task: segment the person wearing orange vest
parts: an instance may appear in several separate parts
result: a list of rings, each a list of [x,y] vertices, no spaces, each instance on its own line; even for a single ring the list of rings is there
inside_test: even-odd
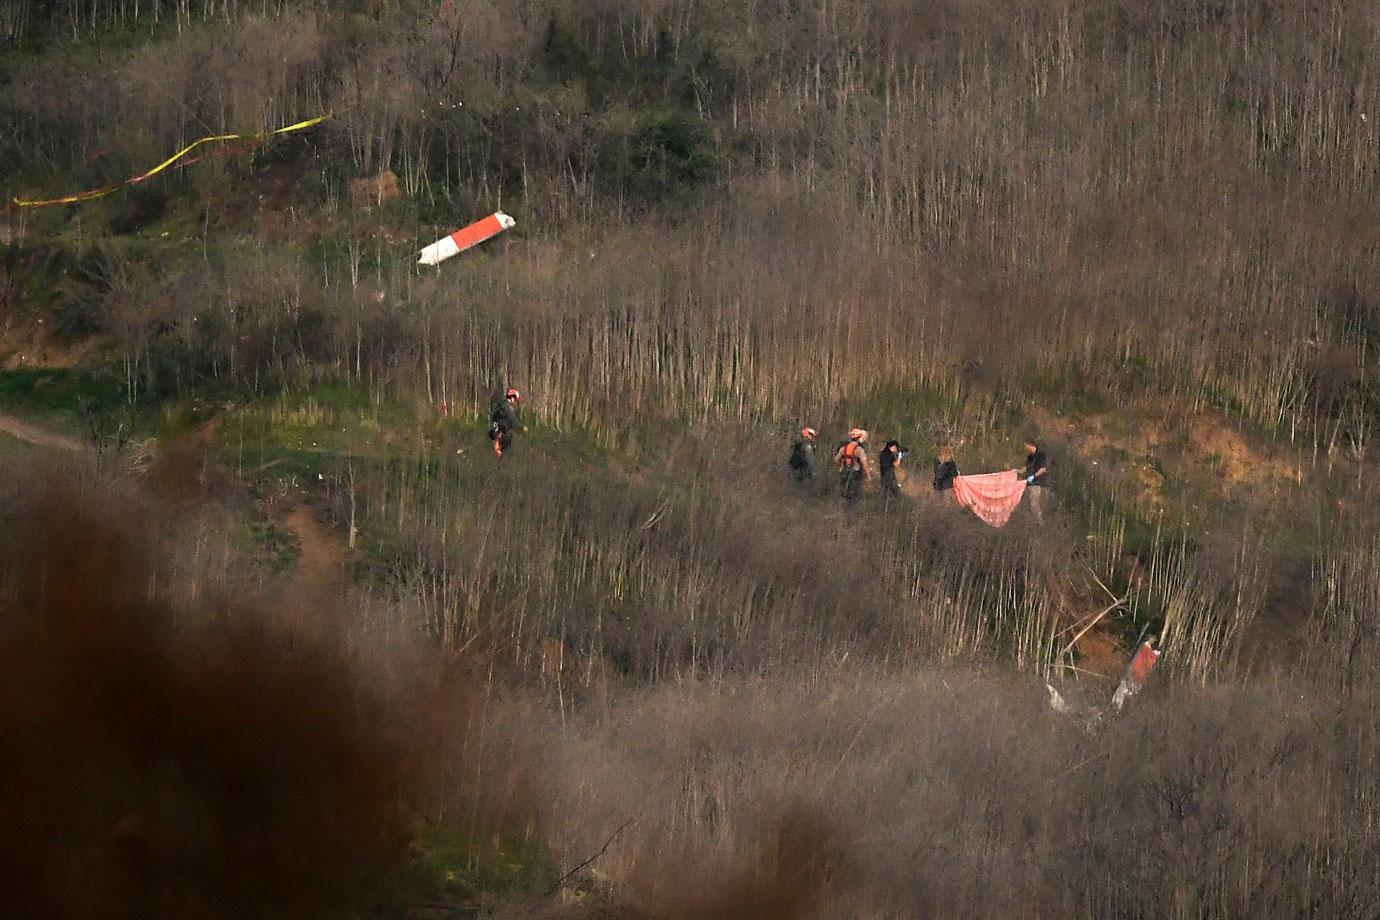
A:
[[[834,458],[840,477],[841,493],[846,501],[853,504],[860,499],[865,481],[872,479],[866,451],[868,432],[859,428],[853,428],[850,433],[849,440],[838,449]]]
[[[803,486],[807,485],[813,480],[816,465],[815,456],[815,443],[817,439],[817,432],[814,428],[807,426],[802,428],[798,437],[794,440],[788,464],[793,473],[796,482]]]

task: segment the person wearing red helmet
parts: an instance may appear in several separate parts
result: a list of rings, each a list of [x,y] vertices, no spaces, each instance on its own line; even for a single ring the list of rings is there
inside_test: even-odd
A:
[[[798,485],[806,486],[813,481],[816,466],[815,445],[818,435],[814,428],[805,425],[793,442],[788,464]]]
[[[861,498],[864,483],[872,478],[866,451],[868,432],[859,428],[855,428],[850,431],[849,440],[839,448],[835,455],[834,459],[840,475],[840,487],[844,499],[850,503],[855,503]]]
[[[506,451],[511,449],[513,441],[513,432],[528,430],[522,423],[517,411],[521,398],[519,391],[513,388],[508,388],[502,399],[496,399],[491,414],[489,437],[493,441],[495,456],[501,459]]]

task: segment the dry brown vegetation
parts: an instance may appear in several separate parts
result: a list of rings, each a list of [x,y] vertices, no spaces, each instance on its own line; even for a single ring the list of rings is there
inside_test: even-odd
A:
[[[307,358],[366,373],[358,337],[377,345],[367,372],[478,403],[498,375],[532,382],[556,420],[611,425],[628,410],[793,417],[893,384],[970,384],[1017,379],[1030,370],[1114,394],[1147,388],[1193,408],[1215,405],[1273,432],[1359,446],[1373,423],[1363,384],[1375,339],[1376,133],[1366,114],[1380,24],[1373,9],[1353,4],[1108,2],[1078,5],[953,3],[917,6],[652,5],[365,4],[372,17],[334,16],[311,4],[207,3],[195,19],[224,22],[133,49],[97,66],[55,47],[11,75],[6,99],[25,162],[79,163],[113,145],[136,164],[204,132],[272,127],[324,109],[338,112],[319,149],[347,151],[356,171],[398,170],[409,193],[446,218],[490,202],[516,210],[535,243],[549,231],[597,221],[585,244],[523,247],[493,265],[458,268],[435,281],[381,271],[390,296],[374,317],[341,284],[320,285],[320,265],[300,258],[221,270],[233,276],[290,270],[301,284],[266,283],[254,297]],[[183,4],[97,4],[50,18],[84,33],[109,21],[184,13]],[[215,331],[244,325],[215,271],[207,291],[182,309],[208,313]],[[634,215],[707,182],[716,192],[669,227]],[[198,377],[235,362],[232,344],[211,338]],[[405,329],[393,319],[400,303],[417,305]],[[382,255],[363,238],[350,251]],[[358,267],[334,275],[359,286]],[[340,175],[326,194],[344,198]]]
[[[357,665],[398,677],[437,650],[478,664],[483,703],[423,727],[463,750],[442,778],[385,772],[389,807],[360,810],[369,832],[410,831],[409,819],[545,849],[559,869],[609,849],[553,896],[505,906],[516,913],[631,917],[1366,916],[1380,911],[1374,805],[1380,549],[1369,443],[1380,415],[1379,7],[1367,3],[1179,0],[818,2],[84,0],[0,5],[0,180],[7,195],[55,194],[124,178],[205,133],[259,131],[329,110],[327,126],[274,144],[229,147],[139,188],[75,209],[7,213],[0,316],[9,335],[109,363],[114,384],[82,403],[83,420],[180,417],[194,401],[219,407],[217,425],[145,520],[186,516],[169,549],[101,556],[134,612],[156,599],[176,664],[200,651],[249,584],[268,591],[270,630],[247,646],[264,677],[247,698],[274,714],[273,688],[315,697],[277,631],[300,607],[342,608],[324,633],[327,692],[364,700]],[[1026,430],[1048,442],[1057,470],[1050,527],[990,531],[938,498],[840,509],[826,481],[802,491],[785,482],[779,435],[805,421],[832,437],[859,422],[918,451],[953,442],[965,471],[1015,466]],[[244,516],[301,483],[349,545],[313,556],[321,569],[347,559],[358,595],[347,602],[284,588],[242,558]],[[1044,708],[1042,678],[1101,703],[1131,641],[1152,629],[1167,649],[1158,684],[1094,733]],[[73,879],[83,846],[113,860],[108,837],[139,798],[173,787],[153,778],[111,785],[50,852],[7,838],[53,879]],[[342,888],[315,908],[363,909],[406,855],[364,847],[365,872],[326,852],[292,883]],[[518,229],[436,272],[412,265],[412,247],[498,206],[517,216]],[[118,768],[238,757],[223,746],[127,751],[118,733],[143,726],[86,691],[68,712],[109,719]],[[495,471],[473,418],[507,384],[524,390],[530,433]],[[375,754],[376,711],[323,704],[344,748]],[[25,624],[22,536],[7,527],[6,642]],[[402,198],[355,208],[349,184],[395,172]],[[220,484],[216,502],[176,484],[199,476]],[[31,832],[43,812],[3,797]],[[8,510],[26,480],[0,470]],[[109,599],[91,591],[83,609],[100,618]],[[63,645],[37,663],[72,666]],[[244,836],[284,842],[272,825]],[[85,766],[53,779],[77,788]],[[295,888],[281,913],[303,915]]]
[[[725,882],[736,866],[750,865],[782,815],[804,814],[830,828],[830,841],[813,852],[827,864],[811,875],[808,907],[769,916],[933,917],[1029,917],[1358,916],[1378,907],[1372,777],[1362,765],[1377,755],[1366,708],[1325,702],[1294,682],[1230,689],[1161,688],[1095,736],[1049,711],[1031,687],[990,673],[920,669],[901,676],[849,673],[804,680],[681,685],[591,708],[564,727],[554,760],[564,770],[559,835],[590,851],[626,816],[637,819],[602,868],[615,877],[643,879],[652,892],[702,872]],[[723,887],[706,884],[698,897],[712,900]]]
[[[491,830],[531,819],[530,775],[512,770],[515,757],[530,756],[526,742],[500,727],[482,727],[490,693],[471,661],[436,654],[401,632],[366,643],[352,603],[301,582],[259,584],[223,529],[239,522],[198,487],[196,474],[175,463],[150,471],[148,487],[102,481],[83,463],[55,464],[6,462],[0,506],[6,537],[0,545],[0,660],[4,690],[0,727],[8,741],[0,762],[0,855],[7,870],[0,911],[14,917],[333,917],[362,915],[409,893],[406,875],[416,822],[449,822],[473,837],[476,858]]]
[[[553,852],[542,886],[594,853],[600,860],[564,882],[562,898],[532,896],[499,916],[690,918],[989,916],[998,913],[1030,917],[1365,916],[1380,907],[1375,801],[1380,739],[1374,729],[1374,567],[1331,573],[1354,592],[1331,597],[1309,668],[1272,679],[1205,687],[1162,681],[1093,732],[1045,707],[1041,688],[1003,669],[896,662],[891,668],[824,662],[810,673],[693,678],[567,694],[559,708],[492,649],[460,701],[435,692],[445,668],[415,648],[404,610],[382,600],[332,606],[326,632],[307,609],[221,600],[253,575],[226,540],[232,506],[217,500],[172,528],[155,522],[164,500],[88,483],[78,492],[14,488],[43,474],[6,467],[6,521],[22,514],[27,536],[4,530],[4,719],[13,745],[4,760],[5,853],[25,884],[7,888],[6,904],[20,915],[142,916],[154,905],[185,916],[334,916],[375,903],[410,859],[398,834],[414,820],[539,841]]]

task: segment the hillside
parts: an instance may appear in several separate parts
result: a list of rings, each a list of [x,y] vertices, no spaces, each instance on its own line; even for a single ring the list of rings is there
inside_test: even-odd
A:
[[[1100,0],[1082,4],[945,0],[885,4],[431,0],[97,0],[10,5],[0,27],[0,464],[5,514],[65,520],[43,485],[58,477],[95,533],[138,544],[128,557],[85,546],[120,584],[128,561],[152,571],[148,602],[209,642],[238,617],[326,645],[321,686],[380,701],[329,747],[427,767],[386,774],[400,811],[366,830],[403,850],[370,850],[354,881],[307,862],[342,897],[306,907],[289,884],[273,916],[988,916],[1353,915],[1380,904],[1368,804],[1380,751],[1363,715],[1375,696],[1379,542],[1372,435],[1380,419],[1380,107],[1375,106],[1380,13],[1362,4]],[[790,439],[806,424],[829,454],[854,426],[909,447],[905,495],[844,503],[830,469],[802,490],[785,468]],[[965,474],[1019,468],[1029,440],[1051,460],[1043,527],[1025,506],[995,530],[928,488],[931,460],[947,445]],[[1046,681],[1077,701],[1105,701],[1145,635],[1164,652],[1145,702],[1093,735],[1043,705]],[[497,209],[515,217],[515,228],[436,267],[415,264],[421,247]],[[525,430],[500,462],[486,436],[491,400],[518,388]],[[426,712],[413,728],[448,740],[353,744],[401,705]],[[189,887],[158,894],[226,916],[254,886]],[[22,587],[32,547],[10,535],[1,572]],[[1270,803],[1303,784],[1295,823],[1277,826]],[[126,879],[107,902],[147,908],[148,889]],[[1066,787],[1071,770],[1084,788],[1127,788],[1090,801]],[[403,678],[435,672],[426,694]]]

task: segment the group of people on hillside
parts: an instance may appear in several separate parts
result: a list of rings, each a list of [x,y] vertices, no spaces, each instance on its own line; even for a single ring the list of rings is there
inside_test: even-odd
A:
[[[860,500],[866,482],[871,482],[874,473],[867,452],[869,434],[863,429],[855,428],[850,431],[848,440],[838,444],[833,459],[839,474],[841,491],[844,498],[851,503]],[[897,473],[909,450],[894,440],[885,443],[878,460],[879,475],[882,492],[888,496],[899,496],[900,491]],[[814,428],[804,427],[793,445],[790,463],[798,482],[806,483],[812,480],[815,472],[814,447],[817,434]]]
[[[869,433],[863,428],[852,428],[847,439],[837,445],[832,457],[839,479],[840,492],[846,502],[853,504],[860,500],[866,485],[873,480],[873,468],[868,455]],[[516,388],[508,388],[501,399],[496,399],[491,410],[489,435],[496,458],[500,459],[512,448],[514,432],[527,430],[518,413],[522,396]],[[1037,523],[1043,523],[1043,493],[1048,473],[1048,458],[1032,439],[1025,442],[1026,456],[1024,470],[1016,473],[1025,476],[1032,514]],[[813,482],[817,471],[816,448],[819,435],[815,428],[805,425],[793,441],[788,463],[796,482],[804,486]],[[900,472],[910,451],[893,438],[887,441],[880,451],[877,464],[877,476],[881,491],[888,500],[901,497]],[[945,446],[940,449],[934,462],[932,486],[935,493],[951,490],[955,479],[960,475],[951,447]]]
[[[870,434],[864,429],[853,427],[847,440],[839,444],[833,455],[842,497],[851,504],[860,500],[866,483],[872,480],[873,474],[867,451]],[[1032,440],[1025,441],[1026,457],[1023,471],[1016,471],[1026,479],[1032,513],[1037,523],[1043,523],[1043,492],[1049,472],[1048,455]],[[797,483],[804,486],[813,482],[817,470],[816,447],[819,435],[814,427],[804,426],[792,442],[788,465]],[[881,491],[888,498],[900,496],[898,473],[910,451],[895,440],[890,440],[882,447],[877,465]],[[953,482],[960,475],[951,447],[940,448],[934,463],[932,486],[935,493],[953,489]]]
[[[863,428],[852,428],[846,440],[838,444],[832,456],[839,479],[840,493],[846,502],[853,504],[860,500],[866,485],[873,480],[873,468],[868,455],[869,433]],[[495,455],[499,459],[512,450],[514,432],[527,430],[520,417],[521,393],[509,387],[491,408],[489,433]],[[1024,478],[1032,516],[1037,524],[1043,524],[1043,498],[1049,472],[1049,459],[1032,436],[1024,442],[1026,455],[1023,468],[1014,472]],[[1159,655],[1151,635],[1138,649],[1111,703],[1111,710],[1120,710],[1127,700],[1146,683]],[[798,485],[809,486],[815,479],[817,471],[816,447],[820,436],[815,428],[805,425],[792,442],[788,465]],[[881,491],[888,500],[899,497],[902,466],[910,451],[895,439],[886,441],[878,456],[877,475]],[[950,492],[960,474],[952,449],[946,445],[939,449],[933,464],[932,488],[934,493]],[[1075,712],[1052,685],[1048,685],[1052,707],[1062,712]]]

